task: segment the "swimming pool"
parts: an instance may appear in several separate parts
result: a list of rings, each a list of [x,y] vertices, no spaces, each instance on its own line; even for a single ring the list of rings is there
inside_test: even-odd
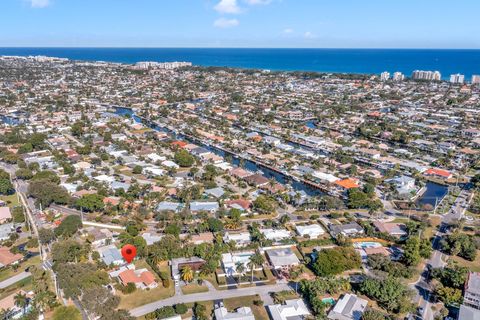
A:
[[[321,301],[324,303],[328,303],[327,304],[333,305],[335,304],[335,300],[331,297],[325,297],[327,298],[323,298]]]
[[[354,243],[354,247],[357,248],[365,249],[366,248],[377,248],[382,246],[383,245],[377,242],[356,242],[358,243]]]

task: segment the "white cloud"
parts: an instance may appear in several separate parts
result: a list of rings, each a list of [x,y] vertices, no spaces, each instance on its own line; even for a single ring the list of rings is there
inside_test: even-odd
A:
[[[308,31],[304,33],[304,38],[309,39],[313,39],[317,37],[316,35],[309,31]]]
[[[245,0],[246,3],[250,5],[266,5],[272,2],[272,0]]]
[[[232,19],[220,18],[214,21],[214,26],[220,28],[227,28],[234,27],[239,25],[239,21],[236,19]]]
[[[217,11],[221,13],[234,14],[240,13],[242,11],[240,7],[238,5],[237,0],[220,0],[220,2],[213,8]]]
[[[49,6],[51,4],[50,1],[51,0],[29,0],[30,4],[32,8],[43,8]]]
[[[290,34],[294,32],[294,30],[290,28],[287,28],[283,30],[283,33],[286,34]]]

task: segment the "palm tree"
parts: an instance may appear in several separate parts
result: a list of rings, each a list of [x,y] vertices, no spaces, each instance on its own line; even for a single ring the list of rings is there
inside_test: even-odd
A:
[[[241,262],[237,262],[235,266],[236,272],[241,275],[244,273],[246,268],[245,267],[244,263]]]
[[[253,272],[255,267],[258,266],[262,266],[264,262],[264,257],[260,254],[261,253],[257,250],[249,259],[248,265],[251,270],[251,281],[253,284]]]
[[[22,308],[23,314],[25,314],[25,310],[28,305],[28,299],[26,295],[19,292],[14,297],[14,303],[16,307]]]
[[[154,265],[158,265],[158,264],[162,259],[162,253],[158,250],[154,250],[149,252],[149,257],[153,263]]]
[[[182,280],[186,283],[193,281],[194,275],[194,273],[191,267],[190,266],[186,266],[181,269],[181,276]]]

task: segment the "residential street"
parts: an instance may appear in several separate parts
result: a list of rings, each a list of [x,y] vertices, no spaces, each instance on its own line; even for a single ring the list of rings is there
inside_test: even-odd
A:
[[[131,315],[138,317],[152,312],[161,307],[174,305],[178,303],[189,303],[203,301],[226,299],[245,296],[249,296],[257,294],[261,296],[263,301],[269,301],[269,292],[277,292],[287,290],[291,290],[291,287],[287,284],[276,284],[274,285],[259,286],[253,287],[236,289],[226,290],[218,290],[211,288],[209,292],[185,295],[176,295],[170,298],[150,303],[134,309],[130,310]]]
[[[32,275],[31,274],[30,272],[23,272],[19,274],[11,277],[5,280],[0,282],[0,289],[3,289],[12,285]]]

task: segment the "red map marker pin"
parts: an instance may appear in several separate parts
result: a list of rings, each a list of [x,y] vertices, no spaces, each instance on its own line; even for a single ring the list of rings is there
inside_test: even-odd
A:
[[[136,255],[136,247],[130,244],[127,244],[123,246],[121,250],[121,253],[123,257],[127,262],[127,263],[131,263],[131,262],[134,258]]]

